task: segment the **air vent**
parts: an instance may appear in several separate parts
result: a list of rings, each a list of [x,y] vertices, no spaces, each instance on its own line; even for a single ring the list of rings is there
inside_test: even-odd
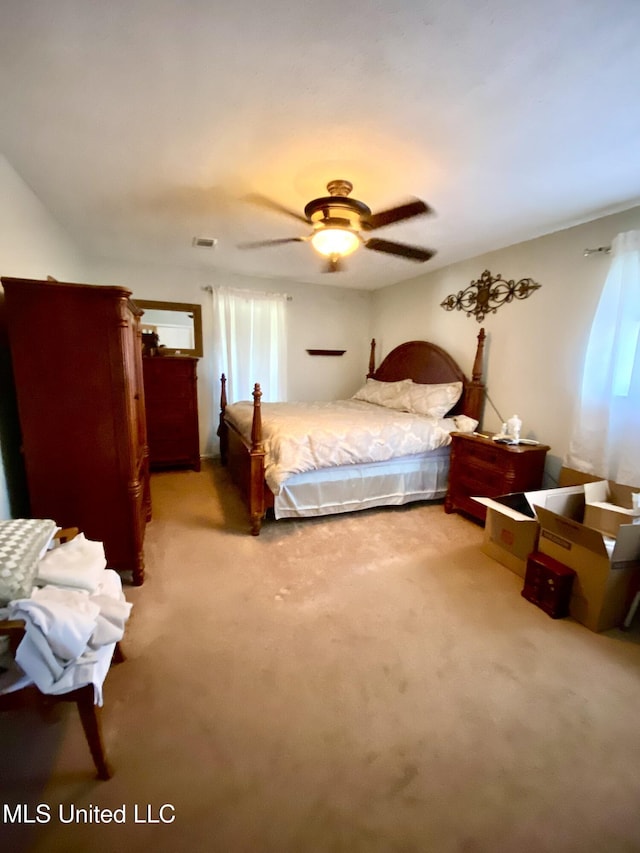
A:
[[[194,237],[192,241],[192,246],[195,247],[214,249],[217,243],[217,238]]]

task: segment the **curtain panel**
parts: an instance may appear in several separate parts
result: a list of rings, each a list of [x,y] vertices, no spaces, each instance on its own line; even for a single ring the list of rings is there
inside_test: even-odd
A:
[[[260,383],[264,401],[287,401],[287,376],[286,365],[287,353],[286,312],[287,294],[259,292],[215,286],[212,290],[213,325],[216,369],[218,379],[223,372],[227,378],[227,399],[231,402],[250,399],[255,382]]]
[[[612,260],[592,325],[586,352],[580,400],[570,447],[566,461],[571,467],[627,485],[640,486],[640,230],[618,234],[612,245]]]

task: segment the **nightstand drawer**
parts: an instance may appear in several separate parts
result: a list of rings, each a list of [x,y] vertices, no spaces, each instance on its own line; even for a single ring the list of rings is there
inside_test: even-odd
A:
[[[475,496],[494,497],[511,492],[534,490],[540,487],[544,471],[545,457],[549,447],[542,445],[521,445],[515,446],[496,443],[489,438],[472,434],[453,433],[449,477],[449,484],[444,506],[447,512],[461,510],[484,522],[487,509],[471,499]]]
[[[496,496],[504,492],[505,484],[505,478],[503,472],[498,469],[482,468],[472,466],[467,470],[460,473],[457,479],[458,489],[471,496]]]
[[[504,450],[493,442],[481,443],[483,444],[461,445],[461,460],[467,464],[475,464],[495,467],[500,465],[501,461],[504,457]]]

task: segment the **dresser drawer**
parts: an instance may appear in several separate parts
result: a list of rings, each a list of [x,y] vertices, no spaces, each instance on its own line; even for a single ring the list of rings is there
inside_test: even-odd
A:
[[[159,438],[151,445],[151,459],[152,463],[167,463],[173,461],[177,462],[194,460],[198,453],[198,447],[191,442],[186,441],[182,437],[178,436],[176,438],[168,437]]]
[[[191,406],[187,406],[180,408],[167,406],[166,408],[149,410],[148,425],[148,430],[149,434],[159,433],[168,434],[185,433],[191,435],[193,431],[196,415]]]
[[[471,445],[463,444],[456,448],[455,452],[456,458],[463,464],[469,464],[484,465],[494,467],[500,465],[504,457],[504,449],[492,443],[478,443]]]
[[[461,491],[469,495],[488,496],[495,496],[503,493],[505,485],[505,478],[501,470],[471,466],[466,470],[462,470],[456,478],[457,490]]]
[[[453,433],[452,438],[452,448],[448,490],[445,499],[445,512],[461,510],[484,522],[486,514],[486,508],[474,501],[472,497],[494,497],[511,492],[536,489],[541,485],[546,454],[549,448],[543,445],[517,446],[498,444],[488,438],[467,434]]]

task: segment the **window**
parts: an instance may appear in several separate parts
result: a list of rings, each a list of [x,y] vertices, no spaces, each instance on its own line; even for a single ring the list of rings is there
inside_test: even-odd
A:
[[[621,483],[634,486],[640,485],[640,345],[640,230],[620,234],[613,240],[611,265],[593,321],[586,353],[580,400],[573,436],[566,462],[573,467]]]
[[[286,401],[286,295],[220,287],[212,290],[215,357],[218,378],[222,372],[227,376],[227,397],[230,402],[250,399],[255,382],[261,383],[262,401]]]

